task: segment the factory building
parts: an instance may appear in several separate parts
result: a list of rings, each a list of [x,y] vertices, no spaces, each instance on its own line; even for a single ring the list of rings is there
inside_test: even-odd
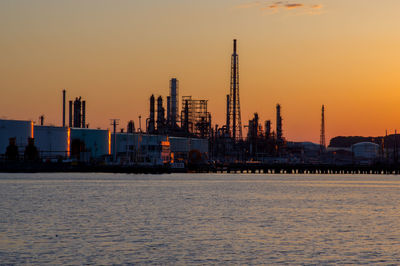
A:
[[[117,150],[116,150],[118,162],[124,164],[131,164],[154,165],[162,165],[171,162],[171,155],[170,144],[167,136],[161,135],[153,135],[137,133],[117,133],[110,135],[113,141],[116,137],[116,144]],[[112,141],[111,151],[114,155],[114,142]]]
[[[179,115],[179,102],[178,98],[179,94],[179,81],[175,78],[170,79],[170,90],[165,102],[164,101],[162,96],[155,97],[154,94],[149,97],[149,115],[146,121],[146,133],[150,134],[165,135],[183,137],[191,137],[208,138],[212,136],[211,119],[211,115],[208,111],[208,100],[198,100],[192,99],[192,96],[182,96],[182,103],[181,112]],[[166,110],[164,104],[166,101]]]
[[[0,120],[0,143],[1,155],[5,155],[11,138],[18,148],[19,158],[23,155],[29,139],[33,138],[35,147],[37,148],[39,157],[43,160],[56,159],[64,159],[68,158],[79,161],[88,162],[94,159],[101,160],[105,159],[114,153],[114,137],[116,138],[117,156],[119,162],[148,164],[151,165],[161,165],[167,163],[173,162],[175,157],[177,161],[185,161],[190,158],[190,154],[194,152],[202,158],[208,158],[208,140],[204,139],[177,137],[169,137],[165,135],[154,135],[138,133],[120,133],[112,134],[109,130],[47,126],[34,126],[32,121]]]
[[[120,163],[126,164],[135,163],[153,165],[160,165],[168,163],[172,163],[178,161],[186,161],[190,158],[190,154],[195,152],[200,155],[201,158],[208,158],[208,140],[206,139],[189,138],[181,137],[170,137],[163,135],[155,135],[136,133],[131,134],[129,133],[116,133],[116,138],[117,156]],[[112,145],[112,153],[114,153],[114,145]],[[112,139],[114,139],[114,134],[112,134]]]
[[[206,139],[193,138],[175,137],[171,137],[169,138],[171,145],[171,152],[173,152],[175,157],[175,159],[187,160],[189,157],[191,152],[196,152],[200,153],[202,158],[208,158],[209,144],[208,140]]]

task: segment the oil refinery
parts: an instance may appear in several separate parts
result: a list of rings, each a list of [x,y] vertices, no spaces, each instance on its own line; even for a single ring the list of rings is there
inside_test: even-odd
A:
[[[148,99],[148,115],[144,120],[144,130],[141,129],[141,119],[137,130],[132,120],[126,122],[126,128],[117,129],[119,119],[112,119],[111,124],[113,129],[98,129],[90,128],[86,115],[87,103],[81,96],[68,101],[68,125],[66,116],[67,91],[62,89],[62,124],[58,126],[44,125],[44,115],[37,126],[33,121],[0,120],[0,158],[3,168],[16,162],[56,163],[66,164],[159,167],[167,167],[171,169],[182,169],[207,167],[212,168],[234,164],[287,165],[369,165],[397,163],[398,154],[397,143],[397,134],[360,141],[354,139],[340,146],[338,139],[334,138],[328,148],[325,141],[325,106],[322,105],[321,116],[320,143],[302,142],[291,142],[284,137],[283,108],[278,102],[276,109],[275,128],[271,119],[262,120],[256,112],[246,125],[242,126],[239,86],[239,58],[237,41],[233,39],[233,52],[231,56],[230,87],[226,99],[226,120],[224,125],[212,124],[212,114],[208,111],[208,99],[198,99],[191,95],[187,95],[181,90],[178,79],[174,77],[169,80],[168,93],[167,97],[150,95]]]

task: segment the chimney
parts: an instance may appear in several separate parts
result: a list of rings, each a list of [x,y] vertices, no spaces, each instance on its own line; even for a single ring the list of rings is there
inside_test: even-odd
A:
[[[65,89],[62,91],[63,95],[63,105],[62,109],[63,107],[62,114],[62,127],[65,127],[65,107],[66,95],[66,91]]]

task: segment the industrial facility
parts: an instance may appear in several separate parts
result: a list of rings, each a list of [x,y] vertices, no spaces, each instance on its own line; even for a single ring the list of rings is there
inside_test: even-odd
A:
[[[136,132],[134,120],[128,121],[126,128],[117,129],[120,119],[111,119],[112,129],[91,129],[87,117],[87,102],[79,96],[67,101],[67,89],[62,89],[62,124],[58,126],[44,125],[44,115],[40,116],[40,122],[37,126],[34,121],[0,120],[0,161],[29,161],[95,164],[105,164],[131,166],[136,165],[182,167],[189,165],[209,165],[237,163],[286,164],[333,164],[337,165],[356,164],[373,164],[385,162],[395,163],[398,161],[397,134],[390,136],[356,140],[351,141],[334,138],[327,148],[325,137],[325,106],[322,105],[321,114],[320,144],[288,141],[284,136],[283,107],[277,103],[275,107],[275,122],[270,119],[262,120],[257,111],[246,125],[242,126],[239,86],[239,58],[237,41],[233,39],[233,51],[231,56],[230,81],[229,92],[226,96],[226,120],[224,125],[212,124],[212,114],[208,111],[208,99],[198,99],[191,95],[186,95],[176,76],[170,79],[166,96],[152,94],[149,98],[148,115],[145,119],[145,130],[141,130],[141,122],[139,118],[139,128]],[[68,101],[68,122],[66,118],[66,105]]]

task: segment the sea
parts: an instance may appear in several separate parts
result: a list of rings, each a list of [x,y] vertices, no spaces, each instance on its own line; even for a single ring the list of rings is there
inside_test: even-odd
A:
[[[256,174],[176,174],[154,175],[81,173],[55,173],[11,174],[1,173],[0,178],[0,265],[18,265],[22,264],[45,265],[131,265],[154,264],[158,265],[259,264],[321,265],[340,264],[400,264],[400,177],[389,175],[278,175]]]

